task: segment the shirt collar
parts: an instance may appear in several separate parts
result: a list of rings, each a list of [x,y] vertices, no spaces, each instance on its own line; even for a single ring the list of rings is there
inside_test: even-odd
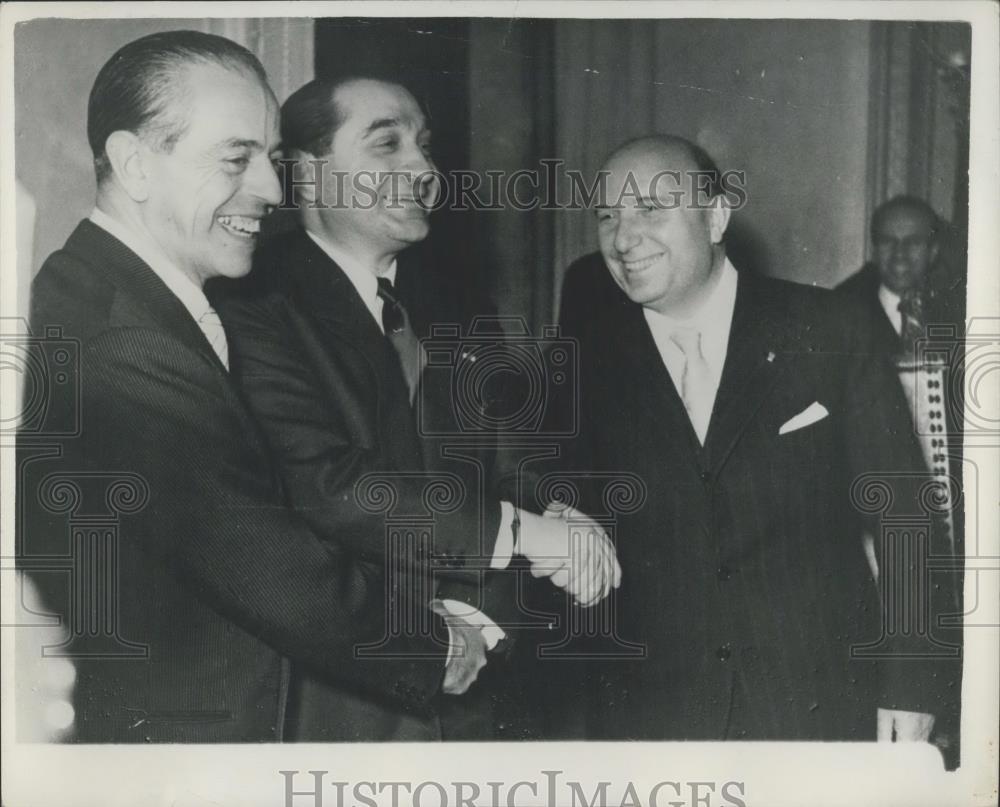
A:
[[[689,328],[697,330],[704,334],[716,331],[731,322],[736,298],[738,274],[728,258],[726,257],[717,283],[709,296],[698,309],[683,318],[672,317],[644,307],[644,313],[647,319],[652,318],[671,328]]]
[[[378,277],[384,277],[394,284],[397,271],[397,263],[395,258],[386,272],[378,276],[375,271],[358,260],[341,248],[313,232],[306,229],[307,234],[325,254],[333,260],[343,271],[377,321],[381,326],[381,300],[378,296]]]
[[[197,323],[205,313],[213,310],[201,287],[174,265],[150,239],[95,206],[89,217],[90,221],[113,236],[136,254],[163,282],[185,307]]]
[[[878,298],[881,305],[887,316],[897,333],[900,333],[902,328],[902,314],[899,309],[901,301],[901,296],[897,294],[886,286],[880,284],[878,291]]]
[[[883,307],[888,311],[897,312],[902,297],[884,285],[880,285],[878,289],[878,297]]]

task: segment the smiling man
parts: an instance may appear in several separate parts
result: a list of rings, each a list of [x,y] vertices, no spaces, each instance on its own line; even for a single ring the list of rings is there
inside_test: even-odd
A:
[[[196,32],[174,31],[147,36],[122,47],[100,71],[90,96],[87,127],[98,181],[96,209],[43,265],[32,286],[32,327],[40,337],[56,327],[80,357],[71,379],[54,377],[46,431],[62,435],[57,453],[28,433],[20,434],[22,567],[31,571],[70,634],[62,649],[76,664],[74,740],[86,742],[234,742],[284,739],[293,665],[417,715],[427,712],[443,684],[454,692],[468,686],[477,669],[458,675],[458,653],[446,667],[448,631],[439,616],[428,616],[429,631],[394,637],[378,663],[353,663],[355,647],[384,639],[386,586],[381,571],[322,541],[304,520],[288,509],[267,445],[231,376],[227,335],[201,288],[210,278],[237,278],[249,272],[261,219],[281,200],[273,161],[278,144],[278,107],[257,58],[228,39]],[[73,532],[73,518],[103,518],[100,529]],[[77,496],[67,501],[47,492],[53,479]],[[465,633],[479,641],[479,628],[452,628],[455,645]],[[431,602],[414,594],[415,606],[429,615]],[[72,576],[61,564],[72,558]]]
[[[940,249],[939,236],[944,227],[936,213],[924,200],[911,196],[897,196],[881,204],[873,214],[870,226],[874,260],[841,283],[837,288],[869,306],[888,352],[901,353],[912,351],[914,339],[922,335],[926,324],[961,323],[961,316],[957,311],[949,289],[935,271]]]
[[[357,485],[375,474],[387,480],[394,494],[392,515],[433,519],[433,548],[442,604],[484,628],[478,653],[494,676],[503,659],[485,654],[502,633],[494,623],[516,616],[514,581],[503,572],[514,553],[527,557],[536,576],[546,576],[587,606],[600,601],[620,578],[608,537],[591,522],[581,519],[583,540],[569,543],[566,522],[517,509],[500,495],[494,434],[463,434],[449,376],[425,372],[426,357],[420,343],[437,324],[468,329],[474,317],[493,313],[490,304],[440,276],[415,249],[429,234],[430,212],[441,192],[431,156],[431,134],[424,112],[410,91],[395,83],[361,77],[311,82],[294,93],[282,108],[282,149],[295,162],[301,228],[266,243],[256,259],[251,284],[223,294],[219,310],[233,341],[235,372],[275,451],[292,504],[334,545],[385,564],[387,521],[356,495]],[[439,721],[415,722],[388,705],[306,672],[295,680],[297,737],[304,740],[492,739],[488,708],[495,691],[480,685],[459,703],[445,703]],[[429,480],[457,480],[461,493],[440,508],[423,495]],[[417,410],[439,436],[434,439],[418,429]]]
[[[606,160],[607,189],[596,210],[598,240],[606,268],[623,294],[580,316],[579,270],[567,278],[561,315],[569,336],[580,339],[581,431],[567,451],[576,471],[630,471],[642,477],[650,491],[645,506],[618,519],[615,539],[626,583],[616,594],[621,638],[646,646],[644,659],[617,659],[591,674],[589,735],[615,739],[775,740],[927,739],[948,698],[958,691],[953,652],[911,632],[900,642],[886,642],[878,659],[861,647],[880,639],[879,594],[861,543],[862,526],[879,535],[879,526],[852,494],[852,485],[870,473],[893,494],[898,513],[924,514],[914,491],[930,478],[908,423],[906,404],[889,364],[874,348],[874,333],[862,310],[828,291],[740,272],[727,258],[725,236],[731,215],[713,161],[696,144],[666,135],[641,138],[621,146]],[[954,607],[944,581],[933,576],[925,613],[907,612],[907,618],[930,620]],[[887,591],[899,590],[898,569],[883,564],[877,582]],[[932,528],[931,551],[944,554],[943,532]]]

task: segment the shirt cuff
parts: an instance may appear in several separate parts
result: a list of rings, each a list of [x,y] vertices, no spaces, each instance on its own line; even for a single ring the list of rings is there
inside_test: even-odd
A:
[[[481,630],[488,651],[492,651],[502,639],[506,638],[506,633],[492,620],[486,614],[470,605],[456,600],[445,599],[440,602],[450,614]]]
[[[515,507],[507,501],[500,501],[501,513],[500,521],[490,568],[496,570],[506,569],[509,565],[514,552],[514,543],[513,524],[515,517]]]

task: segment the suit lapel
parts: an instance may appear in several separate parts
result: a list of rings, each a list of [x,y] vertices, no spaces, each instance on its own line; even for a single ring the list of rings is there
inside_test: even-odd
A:
[[[295,235],[283,260],[286,276],[297,304],[323,324],[324,329],[346,342],[365,358],[375,372],[381,371],[386,357],[384,336],[345,272],[301,229]]]
[[[133,305],[139,307],[143,315],[157,327],[180,341],[215,367],[233,397],[233,410],[245,425],[248,442],[252,437],[262,445],[266,442],[259,426],[252,416],[239,388],[189,311],[147,264],[119,240],[89,220],[83,220],[67,241],[65,250],[76,254],[103,273],[113,285],[120,289]]]
[[[878,344],[886,354],[894,355],[899,352],[901,342],[900,337],[877,296],[877,291],[870,304]]]
[[[298,307],[318,323],[323,335],[324,353],[336,353],[338,360],[352,362],[358,371],[351,374],[375,390],[376,402],[373,411],[361,415],[365,420],[374,424],[383,437],[383,449],[399,467],[409,468],[420,464],[422,453],[405,383],[399,372],[396,354],[347,275],[303,230],[295,234],[283,259],[285,274],[284,282],[290,283],[292,295]]]
[[[774,299],[768,299],[762,283],[747,272],[739,274],[736,300],[725,361],[705,444],[707,466],[715,471],[723,464],[778,377],[782,364],[782,350],[787,338]]]
[[[83,220],[67,241],[66,250],[81,255],[87,263],[100,269],[114,285],[120,288],[143,309],[158,326],[180,339],[191,348],[202,355],[228,377],[228,372],[198,325],[177,297],[145,262],[115,237],[89,220]]]

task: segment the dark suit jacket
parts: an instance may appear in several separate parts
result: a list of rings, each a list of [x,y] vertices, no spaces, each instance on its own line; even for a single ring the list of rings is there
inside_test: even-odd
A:
[[[951,352],[951,360],[945,364],[943,381],[945,432],[942,436],[950,474],[954,480],[956,502],[961,495],[963,474],[962,449],[964,370],[961,348],[964,335],[964,284],[959,284],[954,287],[937,287],[928,289],[924,314],[928,345],[944,349],[943,353]],[[879,281],[877,266],[867,263],[863,268],[837,286],[837,291],[851,299],[865,312],[871,323],[877,349],[891,360],[899,354],[899,338],[878,297]],[[956,553],[961,556],[964,543],[964,508],[958,505],[953,512]],[[937,336],[938,331],[946,335]]]
[[[955,554],[958,559],[964,556],[963,455],[963,361],[960,357],[964,327],[964,282],[948,284],[938,282],[927,289],[924,313],[929,342],[946,349],[943,353],[951,352],[952,359],[945,365],[942,386],[944,404],[945,434],[937,435],[943,446],[932,455],[936,463],[945,456],[952,483],[952,498],[956,504],[952,511]],[[878,297],[880,281],[877,265],[869,263],[838,285],[837,291],[854,301],[866,314],[871,324],[877,348],[892,362],[899,353],[900,340]],[[950,747],[944,749],[947,765],[952,769],[958,762],[957,744],[959,735],[960,697],[957,691],[950,702],[950,713],[939,715],[934,730],[943,746],[945,734],[951,735]],[[961,603],[962,582],[959,572],[954,583],[956,598]],[[934,336],[935,331],[945,333],[944,337]]]
[[[232,742],[282,739],[289,678],[287,659],[322,676],[396,703],[400,709],[428,713],[443,671],[441,646],[425,638],[399,638],[395,660],[361,661],[354,659],[354,645],[383,638],[387,596],[384,575],[320,540],[303,519],[288,510],[262,435],[229,375],[182,304],[136,255],[96,225],[84,220],[61,249],[47,260],[33,283],[32,320],[36,335],[55,325],[79,357],[69,384],[55,374],[47,424],[21,433],[19,486],[21,566],[34,570],[51,606],[78,635],[78,623],[97,622],[94,637],[76,635],[76,740],[87,742]],[[40,569],[63,566],[86,580],[69,596],[69,574]],[[110,611],[88,618],[88,603],[110,602]],[[48,484],[55,478],[68,480],[58,496]],[[72,436],[72,418],[79,417],[79,436]],[[89,565],[99,551],[104,567]]]
[[[880,280],[877,266],[873,263],[866,263],[862,268],[841,282],[836,288],[867,307],[875,321],[876,339],[892,354],[898,349],[898,337],[878,298]],[[934,272],[934,282],[929,282],[925,294],[925,319],[927,324],[939,327],[944,325],[958,327],[960,335],[964,324],[965,287],[963,283],[945,284],[937,278],[938,272]]]
[[[220,284],[212,291],[229,336],[232,362],[250,406],[265,431],[284,476],[290,503],[322,534],[329,545],[375,564],[400,562],[387,556],[386,534],[394,521],[415,522],[433,532],[433,564],[439,573],[433,586],[441,596],[471,602],[500,623],[513,604],[512,586],[482,602],[479,580],[491,557],[500,519],[499,499],[493,493],[495,436],[483,431],[468,436],[456,421],[452,381],[456,366],[425,369],[414,416],[395,353],[346,275],[301,229],[275,238],[258,254],[251,278],[240,284]],[[465,730],[453,727],[465,717],[457,714],[443,725],[394,725],[397,708],[369,702],[355,693],[308,676],[294,680],[300,696],[295,735],[302,740],[373,740],[466,737]],[[473,313],[488,313],[488,307],[465,298],[420,266],[411,254],[398,260],[396,287],[419,337],[430,337],[432,324],[452,324],[465,330]],[[372,476],[389,480],[394,496],[392,507],[367,509],[357,487]],[[455,698],[441,698],[439,709],[469,712],[470,702],[488,698],[482,681],[457,704]],[[431,495],[429,480],[450,479],[457,485],[440,500]],[[482,726],[470,730],[477,739],[491,732]],[[413,558],[419,574],[428,557]]]
[[[918,445],[907,433],[904,396],[888,365],[873,351],[871,322],[832,293],[741,273],[726,362],[705,445],[699,444],[639,307],[622,296],[583,317],[572,301],[588,297],[575,284],[594,282],[585,269],[567,277],[562,314],[564,330],[580,340],[580,437],[569,446],[570,467],[581,471],[636,473],[647,486],[644,507],[618,517],[614,533],[624,578],[612,602],[619,638],[646,646],[646,657],[592,665],[588,736],[618,739],[874,739],[876,706],[935,712],[957,683],[946,664],[851,660],[851,645],[879,640],[879,597],[860,542],[862,516],[852,502],[852,482],[868,472],[887,471],[899,509],[917,508],[915,487],[926,478]],[[804,428],[779,436],[780,426],[818,400],[830,415]],[[582,507],[600,510],[602,501],[591,493]],[[897,472],[915,472],[919,478],[897,479]]]

